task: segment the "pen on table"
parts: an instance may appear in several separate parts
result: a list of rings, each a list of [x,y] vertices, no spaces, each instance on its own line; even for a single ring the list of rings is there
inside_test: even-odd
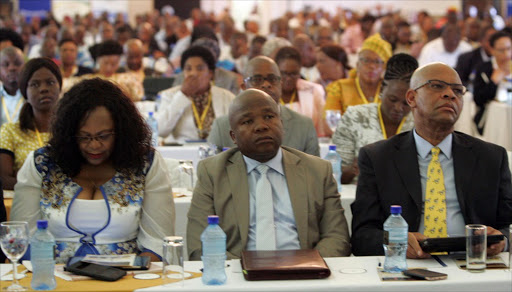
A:
[[[436,260],[442,267],[447,267],[447,264],[442,261],[437,255],[432,255],[432,258]]]
[[[377,258],[378,266],[378,267],[382,267],[382,264],[380,258]]]

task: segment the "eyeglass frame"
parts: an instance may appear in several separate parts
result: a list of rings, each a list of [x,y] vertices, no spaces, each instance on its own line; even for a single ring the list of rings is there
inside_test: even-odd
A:
[[[454,92],[457,97],[462,98],[464,95],[469,90],[463,84],[453,83],[449,83],[442,80],[435,79],[431,79],[414,89],[412,90],[416,91],[424,87],[425,86],[430,84],[435,81],[435,82],[439,82],[445,85],[445,86],[449,86],[453,92]],[[463,90],[462,94],[459,96],[455,91],[453,86],[461,86]]]
[[[360,62],[365,65],[369,65],[372,64],[376,65],[381,66],[385,64],[385,62],[379,59],[371,59],[363,57],[359,57],[358,60]]]
[[[273,85],[278,84],[282,79],[282,77],[277,75],[271,74],[265,77],[261,75],[250,76],[245,78],[244,81],[244,82],[253,84],[255,86],[259,86],[263,84],[266,81]],[[262,79],[261,83],[255,84],[257,83],[253,83],[252,79],[256,77],[261,77]],[[270,81],[269,78],[273,78],[273,77],[277,78],[275,82]]]
[[[112,131],[98,135],[92,136],[75,136],[76,139],[78,144],[87,145],[91,143],[94,140],[101,144],[105,143],[108,139],[115,135],[115,131]],[[104,138],[99,138],[103,136],[109,136]],[[82,140],[84,141],[79,141]]]

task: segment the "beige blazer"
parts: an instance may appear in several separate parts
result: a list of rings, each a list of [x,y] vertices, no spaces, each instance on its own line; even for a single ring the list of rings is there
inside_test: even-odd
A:
[[[313,248],[318,250],[323,257],[350,256],[349,234],[347,225],[336,184],[332,175],[332,168],[330,163],[317,157],[283,146],[283,164],[292,205],[301,249]],[[201,161],[198,166],[198,178],[188,215],[187,236],[188,253],[191,260],[200,260],[202,253],[200,235],[206,227],[208,215],[216,215],[220,217],[219,224],[227,235],[227,258],[239,258],[247,243],[249,227],[249,192],[246,166],[241,153],[237,148],[233,148],[218,155]]]

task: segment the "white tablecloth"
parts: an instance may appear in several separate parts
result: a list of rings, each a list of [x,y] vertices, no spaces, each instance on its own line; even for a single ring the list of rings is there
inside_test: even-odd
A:
[[[229,261],[230,267],[226,268],[227,280],[226,284],[219,286],[209,286],[203,285],[200,278],[186,280],[182,288],[177,284],[172,284],[167,287],[160,286],[136,290],[137,291],[263,291],[267,292],[274,291],[508,291],[512,291],[512,279],[510,270],[487,270],[482,273],[471,273],[457,268],[454,262],[446,256],[441,256],[447,267],[442,267],[432,259],[422,260],[408,260],[409,267],[427,267],[431,270],[448,274],[448,279],[439,281],[381,281],[377,272],[377,262],[383,262],[383,257],[359,257],[329,258],[325,259],[331,271],[331,276],[325,279],[314,280],[286,281],[245,281],[239,267],[239,261]],[[203,266],[201,262],[185,262],[185,270],[196,272]],[[355,274],[345,273],[352,269],[358,269],[363,273]],[[505,258],[508,254],[502,254]]]
[[[487,118],[484,129],[483,140],[499,145],[503,147],[508,151],[512,151],[512,105],[495,101],[491,101],[487,106]]]

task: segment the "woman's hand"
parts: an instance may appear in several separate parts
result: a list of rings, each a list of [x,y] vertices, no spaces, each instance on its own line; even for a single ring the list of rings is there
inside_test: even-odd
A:
[[[188,76],[186,77],[185,77],[181,87],[181,90],[185,95],[190,97],[191,96],[196,95],[199,91],[200,88],[198,88],[198,78],[195,76]]]

